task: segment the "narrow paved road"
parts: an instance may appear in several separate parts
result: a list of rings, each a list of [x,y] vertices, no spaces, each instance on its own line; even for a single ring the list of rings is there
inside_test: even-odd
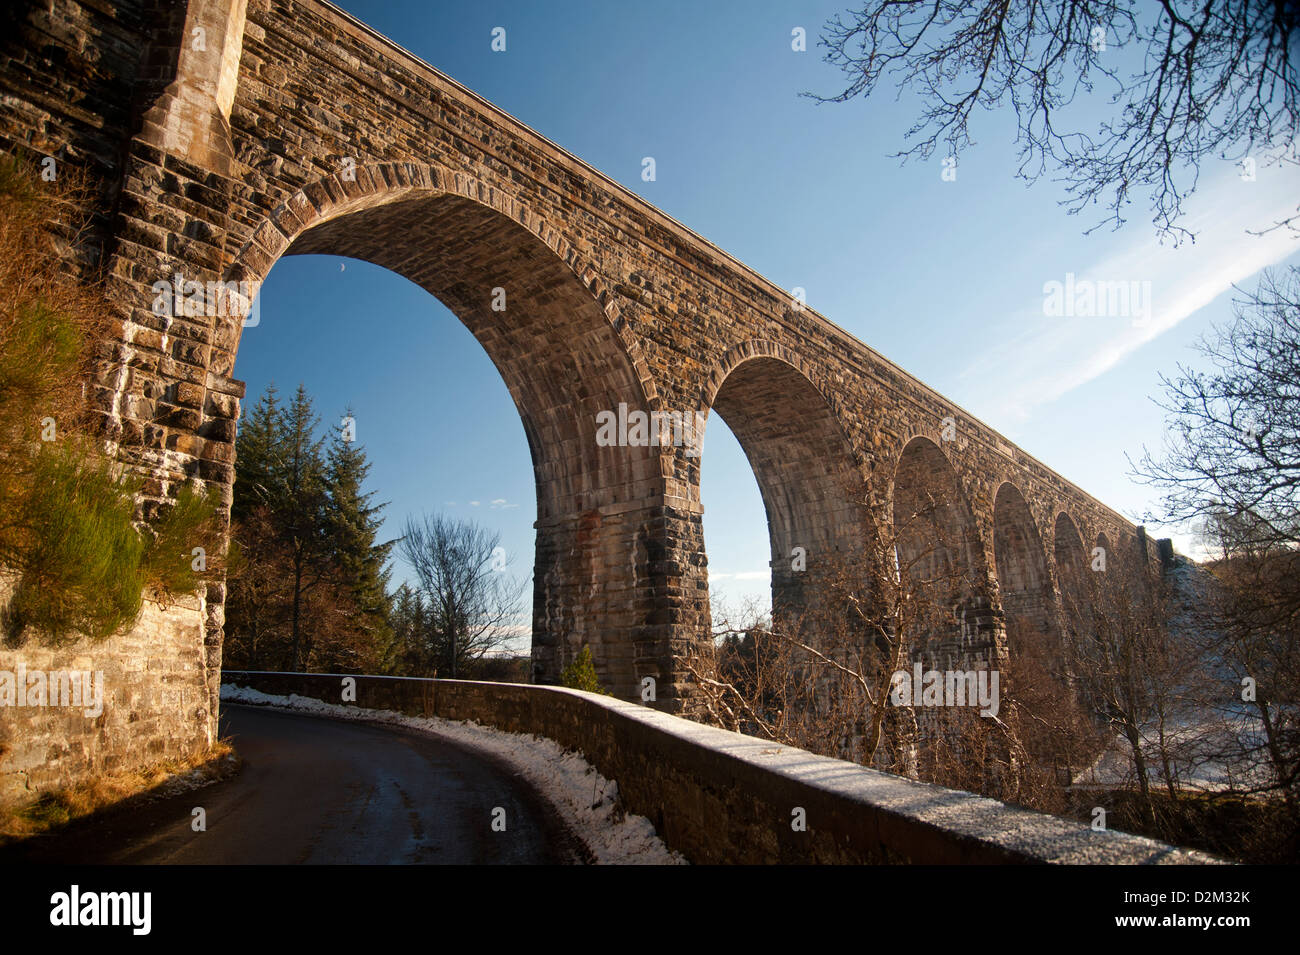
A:
[[[232,739],[245,764],[239,775],[211,786],[70,829],[21,850],[20,857],[31,862],[206,864],[569,863],[581,861],[579,844],[551,808],[524,779],[493,758],[431,735],[399,727],[346,722],[225,704],[221,713],[222,734]],[[192,809],[205,808],[207,831],[192,831]],[[494,809],[504,809],[505,831],[493,831]]]

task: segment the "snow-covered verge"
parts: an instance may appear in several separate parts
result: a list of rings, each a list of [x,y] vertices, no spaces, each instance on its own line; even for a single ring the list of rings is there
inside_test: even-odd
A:
[[[1258,718],[1247,705],[1230,701],[1213,705],[1172,707],[1163,727],[1163,743],[1166,759],[1162,759],[1160,726],[1151,722],[1140,728],[1140,743],[1148,769],[1150,785],[1162,787],[1166,784],[1163,767],[1168,762],[1176,786],[1183,790],[1219,793],[1266,788],[1272,779],[1265,756],[1267,742]],[[1131,746],[1127,739],[1117,734],[1092,764],[1076,775],[1072,784],[1077,788],[1110,788],[1135,783],[1136,773]]]
[[[553,805],[574,834],[583,841],[598,864],[686,864],[685,858],[665,846],[646,817],[624,813],[619,805],[617,781],[608,781],[577,753],[565,750],[549,738],[510,733],[475,723],[416,717],[387,710],[373,710],[327,703],[298,695],[272,696],[253,689],[222,684],[222,702],[262,706],[336,718],[394,724],[426,732],[490,753],[510,764]]]

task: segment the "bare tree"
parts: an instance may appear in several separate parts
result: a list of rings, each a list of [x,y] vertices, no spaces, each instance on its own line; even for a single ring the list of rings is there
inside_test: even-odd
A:
[[[810,553],[796,600],[783,602],[779,595],[771,622],[749,607],[738,615],[714,611],[714,630],[680,661],[698,688],[699,719],[811,750],[910,775],[916,774],[918,721],[913,706],[890,703],[896,673],[909,672],[914,659],[934,660],[938,647],[956,643],[974,591],[966,565],[939,555],[958,544],[947,538],[940,505],[930,498],[915,512],[890,521],[888,509],[878,501],[864,505],[865,521],[862,547],[854,552]],[[930,542],[921,547],[903,543],[902,535]]]
[[[1207,758],[1224,767],[1228,793],[1281,799],[1292,828],[1287,837],[1294,842],[1300,837],[1300,602],[1295,594],[1300,585],[1300,552],[1293,548],[1242,546],[1221,532],[1218,540],[1221,556],[1206,566],[1211,578],[1205,599],[1195,618],[1202,656],[1217,674],[1205,703],[1219,714],[1222,731],[1206,746]]]
[[[1179,224],[1184,199],[1194,189],[1203,159],[1300,162],[1296,137],[1300,112],[1300,66],[1297,62],[1300,8],[1293,0],[1170,0],[1141,6],[1134,0],[982,0],[873,0],[860,9],[830,20],[821,39],[828,62],[841,68],[849,83],[839,93],[814,99],[840,102],[877,92],[883,82],[920,95],[922,112],[906,136],[913,142],[900,156],[927,158],[942,144],[954,156],[971,143],[970,123],[973,110],[1009,106],[1017,116],[1022,178],[1033,182],[1051,170],[1065,185],[1071,214],[1105,199],[1109,213],[1103,221],[1119,226],[1133,190],[1150,190],[1154,224],[1160,234],[1189,235]],[[1080,94],[1113,113],[1092,132],[1074,128],[1071,108]],[[1285,221],[1294,228],[1300,214]]]
[[[1225,759],[1254,751],[1267,771],[1266,789],[1282,795],[1294,816],[1300,817],[1300,614],[1300,400],[1300,267],[1281,273],[1265,272],[1255,293],[1235,302],[1235,320],[1199,346],[1214,371],[1199,372],[1183,368],[1175,379],[1163,379],[1171,436],[1161,457],[1146,453],[1136,469],[1140,477],[1163,490],[1161,518],[1170,522],[1198,522],[1216,557],[1207,567],[1216,579],[1203,612],[1201,630],[1211,636],[1205,653],[1239,680],[1252,680],[1256,695],[1248,702],[1259,723],[1258,744],[1239,739],[1236,754],[1224,753]]]
[[[905,504],[895,500],[893,512],[879,503],[867,504],[862,548],[852,553],[812,554],[796,602],[784,604],[778,594],[771,620],[752,606],[735,611],[715,605],[713,631],[681,660],[696,686],[696,719],[827,755],[848,759],[891,772],[979,792],[1049,811],[1064,811],[1071,767],[1087,765],[1104,746],[1104,738],[1063,676],[1062,648],[1051,659],[1009,660],[1002,654],[980,566],[973,557],[967,528],[955,520],[951,502],[923,492]],[[932,706],[893,692],[900,674],[909,677],[918,664],[925,670],[976,666],[987,653],[986,667],[1003,669],[998,712],[984,714],[974,706]]]
[[[1201,342],[1198,349],[1215,370],[1205,372],[1181,366],[1175,378],[1160,377],[1166,396],[1158,402],[1168,416],[1168,437],[1162,454],[1145,453],[1135,470],[1140,479],[1163,490],[1159,518],[1168,522],[1207,521],[1209,534],[1233,553],[1300,546],[1300,267],[1293,266],[1282,274],[1265,270],[1256,292],[1234,301],[1234,321]]]
[[[428,605],[432,635],[437,643],[437,657],[445,662],[447,674],[454,679],[465,663],[505,644],[521,611],[521,597],[527,581],[516,581],[507,573],[508,561],[499,543],[500,535],[472,523],[437,515],[407,521],[400,549],[418,578],[420,590]]]
[[[1273,843],[1295,845],[1300,839],[1300,306],[1300,269],[1293,267],[1283,273],[1265,272],[1256,292],[1236,301],[1234,320],[1199,345],[1210,370],[1180,368],[1176,377],[1163,379],[1169,436],[1162,454],[1145,453],[1134,472],[1162,492],[1159,520],[1196,525],[1212,556],[1200,569],[1194,608],[1185,629],[1195,643],[1206,677],[1200,703],[1216,729],[1202,741],[1197,759],[1218,771],[1220,789],[1227,795],[1255,799],[1255,811],[1271,820],[1253,831],[1268,830]]]
[[[1168,624],[1173,614],[1168,584],[1147,561],[1119,560],[1111,553],[1088,575],[1084,595],[1072,591],[1064,595],[1065,611],[1077,624],[1067,628],[1067,655],[1081,701],[1092,710],[1097,726],[1123,746],[1128,769],[1120,780],[1105,780],[1119,786],[1136,785],[1147,824],[1152,832],[1159,828],[1159,815],[1151,782],[1161,780],[1172,802],[1178,799],[1177,730],[1189,719],[1190,694],[1202,681],[1195,654],[1172,637]]]

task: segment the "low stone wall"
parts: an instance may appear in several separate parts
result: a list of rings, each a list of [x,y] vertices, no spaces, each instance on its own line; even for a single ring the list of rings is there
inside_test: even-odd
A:
[[[544,736],[581,753],[606,777],[617,781],[625,809],[650,819],[665,842],[697,863],[976,863],[1084,863],[1088,864],[1213,863],[1218,859],[1116,831],[1096,832],[1084,824],[1016,808],[983,797],[899,778],[849,763],[692,722],[636,704],[564,688],[483,682],[356,676],[355,706],[479,723],[507,731]],[[344,675],[224,672],[223,682],[275,695],[296,695],[343,704]],[[794,827],[799,817],[807,821],[803,832]]]
[[[61,647],[46,647],[34,641],[14,648],[0,644],[0,807],[20,804],[53,789],[76,785],[101,774],[143,769],[170,758],[183,759],[202,752],[216,736],[219,678],[206,637],[207,615],[203,599],[189,597],[165,607],[148,600],[133,629],[100,641],[80,640]],[[44,701],[34,695],[36,683],[51,673],[89,672],[103,693],[99,703],[79,699],[76,706],[63,705],[47,688]],[[20,700],[15,684],[22,673],[25,692]]]

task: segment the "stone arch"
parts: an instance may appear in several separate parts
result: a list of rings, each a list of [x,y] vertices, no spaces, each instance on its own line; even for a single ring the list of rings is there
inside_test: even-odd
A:
[[[1083,547],[1083,539],[1073,518],[1062,510],[1055,519],[1053,553],[1064,624],[1076,632],[1088,623],[1090,596],[1089,581],[1087,575],[1090,571],[1090,555]]]
[[[497,367],[521,415],[533,462],[538,510],[532,623],[535,680],[551,682],[583,645],[591,645],[602,684],[622,697],[635,698],[643,676],[662,681],[657,701],[673,707],[671,651],[665,636],[673,627],[654,612],[662,604],[664,581],[651,570],[671,534],[661,515],[667,473],[660,447],[607,445],[596,438],[598,413],[655,409],[659,400],[650,374],[617,309],[608,302],[595,264],[585,262],[565,235],[508,194],[470,176],[430,165],[385,164],[355,167],[353,179],[340,173],[301,189],[259,224],[225,273],[224,282],[245,282],[254,294],[280,255],[327,254],[366,260],[405,277],[442,301],[469,329]],[[215,335],[212,368],[221,375],[230,375],[243,328],[238,317],[225,320]],[[498,289],[504,292],[505,311],[494,310]]]
[[[926,612],[912,637],[913,658],[938,669],[968,668],[979,660],[993,666],[998,652],[1000,627],[992,606],[987,565],[979,527],[955,468],[938,445],[928,437],[916,436],[904,446],[895,469],[892,498],[893,522],[900,576]]]
[[[505,191],[471,175],[429,163],[380,163],[355,166],[350,175],[340,172],[318,180],[298,190],[260,222],[235,255],[222,280],[247,282],[254,296],[274,263],[303,232],[354,212],[419,196],[455,195],[492,209],[534,235],[590,292],[605,313],[636,372],[647,402],[656,407],[660,401],[655,382],[642,355],[640,341],[631,333],[618,306],[610,298],[594,262],[582,259],[564,233]],[[225,340],[217,343],[232,350],[237,347],[241,325],[227,324]],[[220,374],[229,374],[229,369],[214,368]]]
[[[1118,556],[1113,547],[1107,534],[1103,531],[1097,534],[1094,543],[1094,549],[1090,555],[1090,569],[1097,558],[1096,548],[1100,548],[1103,553],[1106,571],[1118,570]]]
[[[1007,638],[1008,653],[1012,656],[1028,653],[1048,659],[1059,656],[1059,631],[1057,610],[1045,552],[1036,522],[1019,487],[1008,481],[999,486],[994,501],[994,554]]]
[[[1105,574],[1095,578],[1099,592],[1095,598],[1099,607],[1119,599],[1131,601],[1130,608],[1136,610],[1144,596],[1142,567],[1137,560],[1138,544],[1136,536],[1112,525],[1109,533],[1102,531],[1097,534],[1095,547],[1105,550]]]
[[[717,394],[732,372],[740,365],[757,358],[769,358],[790,366],[819,393],[824,403],[835,417],[837,422],[847,419],[832,389],[828,387],[815,367],[797,352],[779,343],[763,339],[751,339],[731,346],[717,359],[703,383],[699,410],[706,412],[712,408]],[[861,464],[861,457],[855,449],[853,453],[856,464]],[[841,428],[845,435],[845,440],[851,442],[846,429]]]
[[[738,440],[754,472],[764,504],[769,532],[774,616],[790,619],[806,606],[810,583],[818,574],[854,560],[869,530],[862,466],[832,395],[821,385],[813,369],[787,349],[770,342],[752,340],[733,347],[722,356],[703,385],[702,408],[720,415]]]

